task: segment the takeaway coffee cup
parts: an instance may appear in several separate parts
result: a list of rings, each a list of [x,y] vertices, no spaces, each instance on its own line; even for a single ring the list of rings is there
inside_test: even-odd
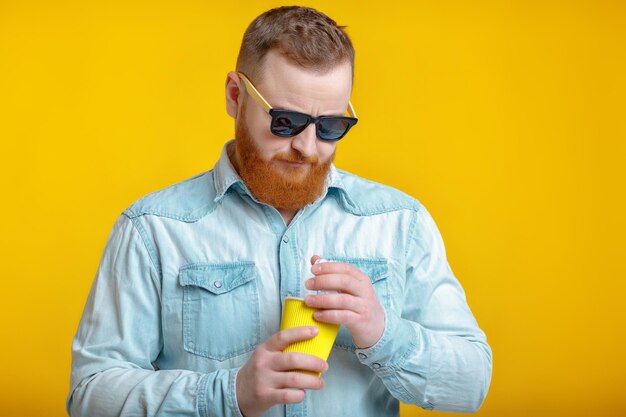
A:
[[[283,352],[300,352],[316,356],[324,360],[327,360],[338,332],[340,326],[336,324],[332,324],[319,322],[313,318],[313,313],[317,310],[307,306],[302,298],[288,297],[285,300],[280,330],[297,327],[308,326],[314,326],[319,329],[319,333],[311,339],[298,342],[291,344]],[[318,376],[321,374],[305,371],[300,372],[313,374]]]

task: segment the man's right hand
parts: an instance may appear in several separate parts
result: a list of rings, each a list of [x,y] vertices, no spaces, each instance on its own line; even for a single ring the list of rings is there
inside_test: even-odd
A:
[[[325,372],[328,368],[327,363],[318,357],[306,354],[294,352],[281,352],[290,344],[315,337],[320,332],[317,328],[307,326],[283,330],[273,335],[262,344],[257,347],[250,358],[238,373],[236,383],[236,392],[237,400],[241,413],[246,417],[257,417],[272,406],[278,404],[301,403],[304,399],[306,389],[321,390],[325,384],[320,377],[294,371],[301,370],[316,372]]]

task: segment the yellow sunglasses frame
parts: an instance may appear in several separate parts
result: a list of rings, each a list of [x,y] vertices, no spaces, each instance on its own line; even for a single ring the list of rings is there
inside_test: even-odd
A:
[[[249,79],[244,74],[240,72],[235,73],[242,79],[245,88],[248,93],[252,96],[255,101],[260,104],[263,109],[269,114],[273,108],[255,87]],[[353,106],[349,100],[347,112],[350,117],[357,118],[357,116]]]

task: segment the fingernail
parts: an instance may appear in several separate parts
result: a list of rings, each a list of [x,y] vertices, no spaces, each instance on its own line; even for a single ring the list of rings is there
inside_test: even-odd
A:
[[[319,273],[321,270],[321,266],[317,264],[312,266],[312,272],[315,273]]]
[[[313,289],[314,287],[314,278],[312,278],[305,281],[305,285],[307,289]]]
[[[310,331],[312,335],[317,335],[319,333],[319,329],[318,328],[314,326],[310,326]]]

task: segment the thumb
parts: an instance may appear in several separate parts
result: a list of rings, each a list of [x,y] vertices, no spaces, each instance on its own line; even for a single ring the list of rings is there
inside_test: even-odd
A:
[[[314,265],[317,260],[321,259],[321,257],[317,255],[313,255],[310,262],[311,262],[311,265]]]

